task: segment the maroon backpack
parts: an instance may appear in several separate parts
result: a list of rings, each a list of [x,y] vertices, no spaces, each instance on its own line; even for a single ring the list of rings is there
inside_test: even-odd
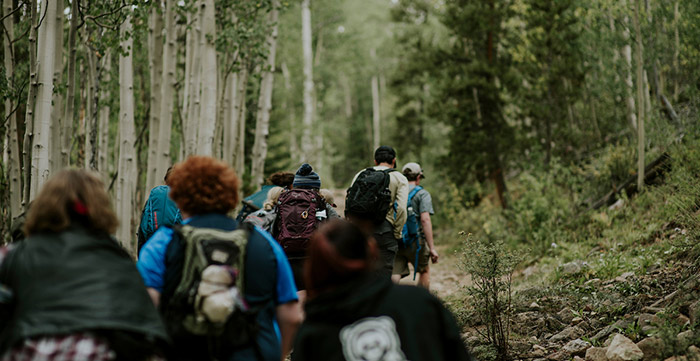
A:
[[[302,189],[293,189],[291,190],[285,190],[279,197],[277,208],[277,218],[273,231],[273,235],[282,247],[285,253],[289,255],[300,255],[304,253],[308,247],[309,239],[318,226],[320,222],[316,214],[317,211],[321,212],[326,210],[326,203],[316,190]]]

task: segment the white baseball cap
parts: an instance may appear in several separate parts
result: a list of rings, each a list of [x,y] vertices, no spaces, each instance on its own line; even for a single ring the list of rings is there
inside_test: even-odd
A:
[[[413,162],[409,162],[404,165],[402,169],[402,173],[408,173],[421,176],[421,178],[425,178],[423,171],[421,167],[418,163]]]

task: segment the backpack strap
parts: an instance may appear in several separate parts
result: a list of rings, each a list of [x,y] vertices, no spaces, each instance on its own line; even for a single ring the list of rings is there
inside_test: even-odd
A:
[[[415,186],[411,191],[408,196],[408,201],[409,205],[415,195],[421,190],[424,189],[420,186]]]

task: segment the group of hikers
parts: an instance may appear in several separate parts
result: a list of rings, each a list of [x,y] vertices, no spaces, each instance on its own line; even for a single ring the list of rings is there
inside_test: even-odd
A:
[[[419,185],[424,174],[418,163],[406,163],[401,172],[396,170],[396,151],[384,145],[374,152],[374,166],[358,172],[346,194],[344,219],[336,211],[332,193],[321,188],[321,180],[310,164],[302,164],[296,173],[275,173],[261,192],[245,199],[238,217],[231,215],[239,204],[240,181],[232,167],[211,157],[193,156],[167,170],[163,185],[151,190],[138,231],[138,256],[137,263],[113,236],[118,222],[100,177],[86,170],[70,169],[58,172],[46,182],[29,209],[22,230],[23,239],[0,249],[0,361],[58,360],[248,360],[252,361],[295,360],[414,360],[471,360],[453,316],[429,290],[429,264],[438,262],[430,217],[433,212],[430,194]],[[399,285],[398,280],[410,274],[408,263],[412,263],[422,287]]]

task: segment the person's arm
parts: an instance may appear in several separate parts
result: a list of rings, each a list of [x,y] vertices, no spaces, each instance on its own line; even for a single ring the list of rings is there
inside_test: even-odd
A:
[[[280,330],[281,336],[281,361],[284,361],[291,350],[296,333],[303,319],[300,302],[296,301],[287,303],[276,306],[276,315]]]
[[[150,287],[147,287],[147,291],[150,297],[156,308],[158,308],[160,303],[160,292],[154,288]]]
[[[173,230],[167,227],[160,227],[154,234],[145,244],[142,248],[136,265],[146,287],[149,295],[156,306],[159,307],[160,297],[164,283],[165,265],[165,254],[168,246],[172,238]]]
[[[421,226],[426,239],[427,246],[429,247],[430,252],[430,256],[432,263],[437,263],[439,256],[436,250],[434,245],[433,232],[432,226],[431,217],[429,212],[422,212],[420,215]]]
[[[402,239],[402,231],[407,218],[407,206],[409,187],[407,179],[401,173],[394,172],[397,186],[395,202],[396,206],[396,216],[393,224],[394,226],[394,235],[396,239]]]

